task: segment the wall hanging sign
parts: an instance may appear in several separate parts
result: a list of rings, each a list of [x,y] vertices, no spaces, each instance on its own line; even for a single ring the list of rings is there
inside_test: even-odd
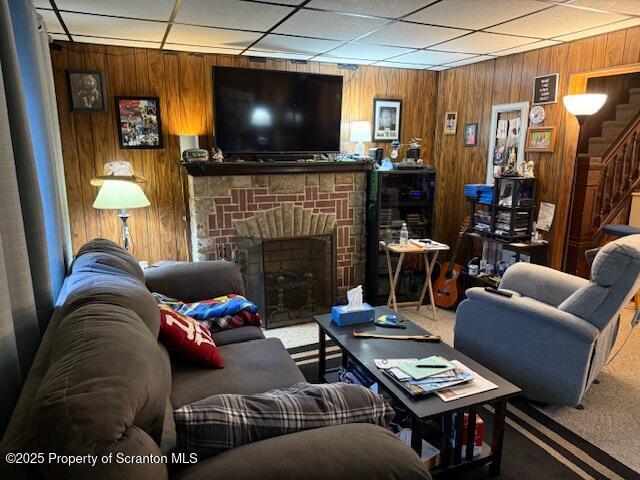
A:
[[[70,70],[66,72],[67,78],[71,111],[78,112],[87,112],[106,111],[106,106],[104,99],[104,91],[102,73],[98,71],[86,71]]]
[[[559,73],[551,74],[535,77],[534,81],[533,104],[548,104],[557,102],[558,80]]]
[[[524,160],[526,133],[529,111],[529,102],[523,102],[510,104],[494,105],[491,112],[489,147],[487,165],[486,184],[493,185],[495,176],[501,174],[506,168],[520,168]]]
[[[455,135],[457,130],[457,118],[458,112],[445,112],[445,118],[444,135]]]
[[[399,139],[400,133],[401,112],[402,102],[400,99],[374,99],[373,115],[374,121],[373,131],[374,129],[373,141],[390,141]]]
[[[159,104],[159,97],[123,96],[115,96],[116,118],[119,131],[119,142],[121,148],[144,149],[162,148],[162,135]]]

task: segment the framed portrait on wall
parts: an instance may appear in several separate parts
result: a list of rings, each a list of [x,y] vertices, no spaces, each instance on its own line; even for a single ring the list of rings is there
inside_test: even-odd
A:
[[[402,100],[398,99],[374,99],[373,112],[373,141],[390,141],[399,139],[400,135],[401,117]]]
[[[554,151],[556,137],[555,132],[555,127],[551,126],[546,127],[530,127],[528,131],[526,147],[526,152],[539,152],[548,153]]]
[[[445,122],[443,134],[447,135],[455,135],[457,130],[457,118],[458,112],[445,112]]]
[[[116,117],[118,127],[120,148],[128,149],[151,149],[163,147],[159,101],[159,97],[125,96],[115,97]]]
[[[473,146],[477,146],[477,135],[478,123],[468,123],[464,125],[464,136],[463,134],[464,142],[465,147]]]
[[[106,105],[104,97],[104,90],[102,73],[98,71],[91,71],[69,70],[66,73],[71,111],[76,112],[89,112],[106,111]]]

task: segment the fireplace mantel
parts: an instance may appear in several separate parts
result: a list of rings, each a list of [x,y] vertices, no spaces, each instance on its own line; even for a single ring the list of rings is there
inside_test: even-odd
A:
[[[347,172],[363,172],[371,169],[371,163],[366,161],[326,161],[278,161],[276,162],[225,162],[221,163],[205,162],[197,162],[185,163],[184,166],[188,174],[195,177],[206,176],[249,175],[282,174],[291,174]]]

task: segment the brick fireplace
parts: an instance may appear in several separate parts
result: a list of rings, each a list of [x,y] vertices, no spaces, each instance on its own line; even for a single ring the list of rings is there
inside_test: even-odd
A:
[[[262,229],[269,227],[268,221],[273,221],[279,213],[286,216],[291,211],[293,224],[290,231],[282,222],[282,232],[276,232],[281,252],[274,255],[285,258],[287,249],[299,256],[304,254],[292,247],[303,240],[322,242],[321,236],[333,237],[335,274],[335,297],[344,298],[347,290],[364,282],[365,239],[364,222],[367,171],[361,168],[354,171],[332,171],[289,173],[285,174],[268,172],[269,166],[265,165],[259,174],[254,174],[259,167],[252,167],[252,174],[226,175],[225,170],[231,171],[232,166],[220,165],[215,168],[217,174],[188,175],[192,255],[194,261],[210,260],[225,257],[229,259],[246,249],[246,242],[262,238]],[[304,211],[306,221],[298,235],[294,235],[295,222],[302,221]],[[315,229],[306,230],[306,225],[310,226],[315,217]],[[273,245],[262,245],[261,249],[275,249]],[[323,229],[319,232],[316,227],[321,221]]]

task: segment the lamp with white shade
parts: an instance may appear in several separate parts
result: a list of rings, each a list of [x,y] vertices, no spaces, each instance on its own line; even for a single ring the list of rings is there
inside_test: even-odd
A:
[[[150,203],[140,185],[146,182],[142,177],[133,175],[131,165],[127,162],[113,162],[105,165],[105,175],[93,178],[90,184],[101,187],[92,206],[97,209],[114,210],[120,210],[119,217],[121,221],[121,235],[124,248],[127,250],[132,242],[127,223],[128,218],[127,209],[148,207]]]
[[[365,152],[365,146],[364,142],[371,142],[371,123],[368,121],[356,121],[351,123],[350,134],[350,142],[357,143],[356,148],[356,155],[360,156],[364,156]]]
[[[579,142],[582,126],[588,117],[598,112],[606,102],[607,98],[607,94],[589,93],[581,94],[569,95],[563,96],[563,104],[570,113],[575,116],[579,124],[578,137]],[[574,159],[574,169],[571,184],[571,190],[569,202],[569,211],[566,228],[566,235],[564,240],[563,271],[567,270],[568,252],[570,232],[573,214],[573,204],[575,192],[575,182],[577,174],[578,160],[578,151]]]

